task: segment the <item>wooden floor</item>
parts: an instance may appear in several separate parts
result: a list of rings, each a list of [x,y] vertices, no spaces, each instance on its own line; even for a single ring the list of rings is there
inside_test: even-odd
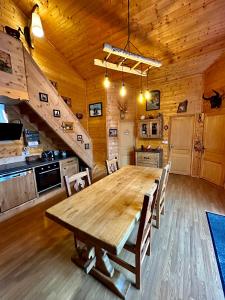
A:
[[[141,293],[133,287],[130,288],[127,299],[165,300],[174,299],[184,300],[189,299],[210,299],[215,300],[224,299],[215,257],[205,214],[205,210],[225,214],[225,194],[223,189],[218,189],[202,180],[176,175],[170,175],[168,188],[165,217],[163,216],[160,230],[154,229],[151,257],[146,257],[143,272],[143,287]],[[73,239],[72,234],[44,217],[44,210],[60,199],[53,199],[28,210],[7,221],[0,223],[0,299],[7,300],[17,300],[24,299],[41,300],[45,299],[52,300],[82,299],[98,300],[117,299],[117,297],[89,275],[87,275],[71,262],[70,258],[73,251]],[[132,262],[132,255],[124,254]],[[132,280],[134,275],[127,273]]]

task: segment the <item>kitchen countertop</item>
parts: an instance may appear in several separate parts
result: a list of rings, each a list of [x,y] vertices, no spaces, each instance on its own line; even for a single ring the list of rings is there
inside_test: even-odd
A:
[[[2,175],[6,175],[10,173],[19,171],[23,171],[34,168],[35,167],[48,164],[51,163],[58,162],[62,160],[68,159],[74,157],[74,158],[77,156],[68,156],[64,158],[62,158],[62,157],[54,159],[53,161],[40,161],[28,162],[24,161],[13,163],[0,165],[0,176]]]

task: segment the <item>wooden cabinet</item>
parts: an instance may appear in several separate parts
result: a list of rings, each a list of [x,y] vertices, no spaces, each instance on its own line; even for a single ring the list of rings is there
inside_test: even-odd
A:
[[[157,118],[155,119],[148,119],[140,121],[139,120],[138,133],[139,138],[146,139],[161,139],[162,137],[162,118]]]
[[[78,159],[74,157],[72,158],[66,159],[61,161],[60,164],[61,173],[62,185],[62,186],[66,185],[64,183],[64,176],[71,176],[79,172],[79,166]]]
[[[1,178],[0,185],[0,196],[1,194],[0,203],[0,212],[4,212],[12,208],[20,205],[24,203],[37,197],[34,177],[33,170],[30,170],[26,171],[20,171],[20,172],[5,176],[4,178]]]
[[[162,150],[160,150],[157,152],[137,151],[135,152],[136,160],[136,165],[140,166],[151,167],[155,167],[157,168],[162,167]]]

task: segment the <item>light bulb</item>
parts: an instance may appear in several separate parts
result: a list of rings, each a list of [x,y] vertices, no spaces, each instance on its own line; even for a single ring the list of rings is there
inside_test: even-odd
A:
[[[119,91],[121,97],[122,97],[126,96],[127,92],[127,91],[125,86],[123,82],[122,85],[120,89],[120,93]]]
[[[34,12],[32,13],[31,28],[32,32],[34,35],[35,36],[41,38],[44,36],[44,33],[41,21],[41,19],[38,13]]]
[[[142,91],[141,91],[138,98],[140,104],[141,103],[142,104],[144,100],[144,96]]]
[[[148,88],[145,92],[145,98],[146,100],[150,100],[151,98],[151,94]]]
[[[105,77],[103,83],[104,86],[107,90],[110,86],[110,82],[109,78],[107,74],[105,74]]]

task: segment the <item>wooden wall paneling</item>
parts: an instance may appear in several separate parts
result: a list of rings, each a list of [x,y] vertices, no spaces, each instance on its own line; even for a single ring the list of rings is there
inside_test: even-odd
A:
[[[107,142],[107,155],[108,159],[112,159],[119,156],[119,137],[109,137],[109,128],[116,128],[119,130],[119,125],[121,120],[120,115],[120,111],[118,107],[118,103],[127,104],[127,114],[126,112],[124,120],[131,121],[135,122],[136,116],[136,111],[137,91],[134,87],[125,84],[127,90],[127,94],[124,98],[119,95],[119,91],[121,86],[121,82],[114,82],[110,87],[107,92],[107,103],[106,120]]]
[[[6,96],[15,99],[28,100],[28,94],[27,90],[25,70],[23,54],[23,47],[21,42],[9,36],[5,40],[5,34],[0,31],[0,50],[2,54],[0,52],[0,59],[2,55],[8,56],[9,64],[11,67],[11,72],[0,71],[0,96]]]
[[[224,80],[225,76],[225,52],[224,50],[224,54],[213,64],[205,71],[204,76],[204,92],[205,96],[210,97],[213,93],[212,89],[216,90],[217,91],[221,94],[225,94],[225,84]],[[209,101],[203,101],[204,105],[203,108],[206,113],[215,111],[220,112],[225,112],[225,99],[223,99],[222,104],[220,109],[211,109],[211,106]]]
[[[17,156],[21,156],[22,154],[23,147],[23,143],[22,138],[18,141],[0,142],[0,160],[1,162],[1,158],[12,157]]]
[[[46,120],[48,124],[63,140],[88,166],[92,167],[93,162],[92,159],[92,143],[90,138],[87,132],[82,126],[79,121],[68,107],[64,102],[52,85],[46,78],[41,70],[28,53],[24,50],[25,63],[26,69],[28,87],[29,99],[30,99],[28,103],[45,122]],[[62,121],[69,121],[74,123],[74,132],[65,132],[62,126]],[[39,92],[46,93],[48,96],[48,103],[41,102],[39,98]],[[60,109],[61,113],[61,118],[53,118],[53,109]],[[77,142],[77,134],[82,134],[84,143]],[[90,149],[85,149],[84,146],[85,142],[90,144]]]
[[[141,105],[137,100],[137,118],[139,119],[142,114],[146,116],[151,115],[155,115],[159,113],[163,113],[164,125],[170,126],[169,122],[170,116],[176,115],[177,113],[178,104],[183,101],[187,99],[188,101],[188,106],[186,114],[201,113],[202,109],[202,101],[203,79],[201,74],[197,75],[191,76],[190,77],[177,79],[170,82],[161,81],[161,83],[158,81],[149,81],[150,90],[158,89],[161,93],[160,110],[150,111],[146,111],[146,104],[145,100]],[[138,148],[142,145],[146,146],[149,144],[153,147],[157,147],[159,146],[163,148],[164,156],[164,162],[166,162],[168,158],[168,145],[163,143],[163,141],[167,142],[169,137],[168,136],[169,130],[163,129],[163,140],[153,140],[139,139],[138,137],[136,143]]]

